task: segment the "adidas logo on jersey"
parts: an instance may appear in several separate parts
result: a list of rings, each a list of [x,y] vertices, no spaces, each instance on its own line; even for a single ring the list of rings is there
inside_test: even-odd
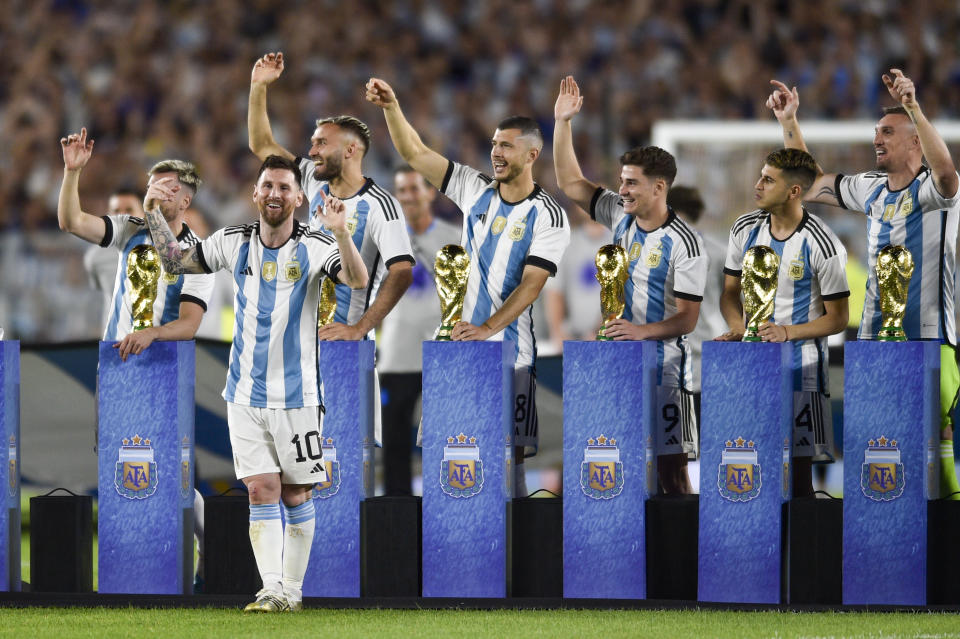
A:
[[[243,276],[244,275],[251,276],[253,275],[252,267],[248,266],[242,271]]]
[[[675,445],[679,444],[679,441],[675,435],[673,435],[664,443],[667,445]]]
[[[324,472],[324,468],[322,462],[317,462],[312,469],[311,468],[310,474],[321,473],[319,472]]]
[[[806,437],[803,437],[799,440],[798,445],[801,446],[810,446],[810,442],[809,441]]]

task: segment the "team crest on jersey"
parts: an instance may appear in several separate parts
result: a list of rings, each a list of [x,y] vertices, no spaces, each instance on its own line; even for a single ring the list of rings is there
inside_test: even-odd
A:
[[[634,241],[631,245],[628,254],[629,260],[632,262],[639,258],[642,251],[642,243]]]
[[[9,439],[8,452],[8,484],[9,496],[15,497],[17,492],[18,479],[17,464],[17,441],[15,435],[11,435]]]
[[[262,264],[261,273],[262,278],[264,281],[269,282],[275,279],[278,270],[277,263],[272,261],[267,261]]]
[[[662,256],[662,243],[658,240],[657,243],[648,250],[646,260],[646,265],[650,268],[655,268],[659,266]]]
[[[468,436],[461,432],[457,437],[448,437],[441,463],[441,472],[440,483],[442,491],[447,495],[454,498],[468,498],[476,495],[482,490],[484,481],[483,466],[476,437]]]
[[[526,221],[518,221],[511,227],[509,235],[509,239],[515,242],[520,240],[523,238],[526,227]]]
[[[180,278],[180,274],[170,273],[165,270],[162,270],[162,277],[164,282],[169,285],[175,284]]]
[[[601,434],[597,439],[591,438],[587,440],[588,445],[584,452],[584,457],[581,464],[580,485],[584,494],[593,499],[602,500],[612,499],[621,494],[624,484],[624,474],[618,448],[616,444],[616,439],[608,438]]]
[[[803,256],[801,252],[798,252],[796,258],[790,262],[790,266],[788,272],[789,277],[797,282],[804,277],[805,267]]]
[[[902,198],[900,204],[899,208],[899,212],[901,216],[905,217],[909,215],[913,212],[914,208],[914,202],[911,194],[908,190]]]
[[[882,218],[882,222],[888,222],[892,220],[896,213],[896,205],[892,203],[885,205],[884,212]]]
[[[286,280],[292,282],[298,281],[302,275],[301,269],[298,261],[294,258],[284,265],[284,275]]]
[[[157,466],[154,458],[154,450],[150,443],[150,439],[141,438],[137,433],[132,439],[124,438],[120,448],[115,470],[115,487],[120,495],[129,499],[145,499],[156,493],[158,482]]]
[[[889,440],[882,436],[875,440],[869,439],[862,466],[860,485],[863,493],[866,497],[874,501],[891,501],[902,496],[905,484],[904,472],[897,440]]]
[[[761,469],[754,441],[747,441],[739,436],[736,440],[726,441],[718,472],[718,488],[722,498],[735,502],[746,502],[758,497],[762,486]]]
[[[326,499],[332,497],[337,494],[341,485],[341,467],[337,457],[337,451],[335,447],[333,438],[327,437],[321,445],[322,453],[321,461],[317,464],[322,464],[326,472],[326,479],[315,484],[312,490],[312,498]]]
[[[354,234],[358,226],[358,213],[355,208],[347,217],[346,222],[346,228],[351,236]]]
[[[181,442],[181,467],[180,486],[181,496],[186,499],[191,491],[191,468],[190,441],[188,437],[184,436]]]
[[[491,227],[491,231],[494,235],[498,235],[503,231],[506,226],[507,222],[506,218],[502,216],[498,216],[494,218]]]

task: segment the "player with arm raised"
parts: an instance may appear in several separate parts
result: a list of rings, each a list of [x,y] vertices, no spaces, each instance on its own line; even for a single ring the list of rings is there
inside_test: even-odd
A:
[[[612,241],[626,250],[629,262],[629,277],[624,289],[626,305],[623,317],[606,323],[605,334],[616,340],[656,340],[658,349],[656,446],[660,482],[665,493],[692,493],[686,461],[697,454],[697,426],[691,391],[690,348],[686,337],[696,326],[706,281],[707,259],[700,234],[679,218],[667,204],[667,193],[677,172],[674,157],[658,147],[642,147],[629,150],[619,159],[622,166],[618,193],[605,189],[583,177],[573,146],[571,120],[580,110],[584,99],[573,77],[569,76],[562,80],[555,108],[554,158],[558,184],[562,190],[595,220],[613,231]]]

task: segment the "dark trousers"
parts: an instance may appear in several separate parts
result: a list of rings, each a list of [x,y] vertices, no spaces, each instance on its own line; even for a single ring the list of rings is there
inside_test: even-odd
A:
[[[417,424],[414,420],[414,411],[421,392],[421,372],[411,373],[379,373],[381,391],[382,413],[382,445],[384,469],[384,488],[386,496],[412,495],[411,453],[415,442]]]

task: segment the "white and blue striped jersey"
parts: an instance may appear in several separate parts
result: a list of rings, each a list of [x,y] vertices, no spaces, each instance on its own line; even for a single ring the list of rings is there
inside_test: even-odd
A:
[[[229,270],[233,274],[235,295],[234,305],[235,323],[226,383],[223,396],[227,402],[245,406],[288,409],[322,405],[322,388],[317,359],[317,319],[320,284],[324,275],[335,279],[341,267],[339,250],[332,236],[314,231],[294,219],[294,228],[290,238],[280,247],[272,248],[262,245],[259,235],[260,222],[223,228],[198,245],[199,262],[205,271]]]
[[[627,251],[629,276],[624,286],[625,306],[623,318],[635,324],[640,325],[662,321],[677,314],[677,298],[698,302],[702,302],[708,267],[708,261],[700,234],[670,210],[667,221],[660,228],[646,232],[636,224],[634,216],[625,213],[620,195],[601,186],[594,194],[590,206],[591,218],[613,230],[613,242]],[[658,363],[657,384],[691,391],[693,383],[690,346],[686,334],[669,340],[658,340]]]
[[[873,171],[850,176],[838,175],[835,184],[836,197],[842,207],[866,213],[868,225],[868,276],[864,306],[858,337],[862,339],[875,339],[882,322],[876,275],[876,263],[879,252],[888,245],[904,244],[913,257],[914,269],[909,285],[906,310],[903,325],[908,340],[937,339],[956,346],[956,332],[954,314],[954,275],[960,201],[960,191],[951,198],[945,198],[937,192],[931,172],[924,166],[911,183],[902,190],[890,191],[886,173]]]
[[[481,325],[500,308],[520,283],[525,266],[529,264],[547,270],[552,277],[570,241],[570,230],[565,211],[538,184],[527,198],[519,202],[511,203],[501,199],[497,181],[470,167],[450,162],[440,189],[463,211],[463,234],[461,241],[470,259],[470,269],[462,316],[463,320],[475,325]],[[511,339],[517,346],[516,368],[532,369],[536,356],[536,348],[531,305],[503,330],[488,339],[493,340]]]
[[[849,297],[850,293],[846,278],[846,250],[838,238],[821,219],[804,210],[802,220],[794,232],[784,240],[774,239],[770,231],[770,214],[764,210],[758,210],[738,217],[730,232],[724,273],[741,278],[743,257],[747,250],[756,245],[770,246],[780,258],[777,289],[774,303],[773,322],[779,325],[795,325],[809,322],[825,315],[824,301]],[[827,338],[793,341],[793,391],[816,391],[829,396]]]
[[[127,256],[138,245],[154,245],[143,219],[125,214],[103,216],[105,224],[105,234],[99,246],[117,248],[119,253],[117,273],[115,277],[113,294],[102,339],[107,342],[120,340],[132,331],[132,293],[126,273]],[[214,288],[214,276],[205,274],[171,275],[163,272],[158,283],[157,295],[153,308],[154,326],[163,325],[179,318],[179,306],[181,302],[197,303],[205,312]],[[177,239],[182,250],[199,243],[199,239],[184,223]]]
[[[348,228],[369,275],[369,282],[366,289],[355,290],[340,284],[336,285],[337,305],[334,321],[347,324],[355,324],[365,312],[375,297],[389,267],[399,261],[415,262],[406,225],[399,202],[388,192],[367,178],[365,184],[356,194],[343,200],[346,207]],[[311,228],[329,234],[315,216],[315,212],[322,202],[320,192],[329,193],[329,184],[314,177],[314,167],[311,159],[300,159],[300,166],[303,176],[302,186],[309,204],[309,219]],[[372,339],[373,331],[367,337]]]

